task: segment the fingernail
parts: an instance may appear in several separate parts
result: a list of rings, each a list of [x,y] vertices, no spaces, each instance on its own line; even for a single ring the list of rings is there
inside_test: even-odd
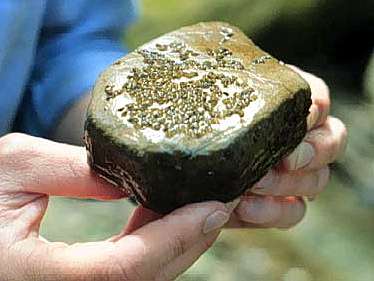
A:
[[[310,143],[304,142],[302,142],[286,159],[287,165],[289,170],[296,170],[304,167],[310,163],[314,157],[315,155],[315,151],[313,147]]]
[[[226,208],[228,209],[229,213],[232,213],[234,210],[238,205],[240,201],[240,198],[238,198],[234,200],[227,203],[225,203]]]
[[[255,191],[262,190],[266,188],[268,188],[272,186],[275,180],[275,174],[273,170],[270,170],[263,178],[254,185],[252,190]]]
[[[223,211],[219,210],[215,211],[215,212],[208,216],[203,227],[203,233],[206,234],[213,231],[223,227],[226,223],[229,220],[230,216],[229,214]]]

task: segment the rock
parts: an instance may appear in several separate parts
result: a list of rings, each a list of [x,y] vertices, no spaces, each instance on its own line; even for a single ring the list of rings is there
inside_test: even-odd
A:
[[[210,200],[230,201],[241,195],[301,142],[306,132],[306,119],[311,103],[309,86],[298,74],[279,61],[257,47],[237,28],[226,23],[212,22],[185,27],[157,38],[117,61],[100,75],[93,90],[92,100],[88,110],[85,131],[85,139],[90,165],[98,174],[120,188],[134,195],[138,202],[159,213],[167,213],[185,204]]]

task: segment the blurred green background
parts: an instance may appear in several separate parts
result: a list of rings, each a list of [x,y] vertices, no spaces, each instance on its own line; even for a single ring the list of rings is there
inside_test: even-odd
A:
[[[285,62],[297,65],[324,78],[332,90],[333,112],[347,124],[349,131],[349,143],[345,159],[334,165],[331,182],[327,190],[314,201],[308,203],[308,212],[302,223],[289,231],[271,230],[224,230],[218,242],[179,280],[214,281],[239,280],[268,281],[333,281],[337,280],[352,281],[374,281],[374,108],[371,102],[374,95],[374,60],[369,64],[374,45],[374,1],[316,0],[203,0],[145,0],[140,3],[140,18],[125,34],[124,42],[132,49],[157,36],[185,25],[202,21],[223,20],[238,26],[264,49]],[[42,235],[51,240],[60,240],[68,242],[91,241],[106,238],[121,230],[133,206],[126,201],[106,202],[85,201],[60,198],[52,198],[42,228]]]

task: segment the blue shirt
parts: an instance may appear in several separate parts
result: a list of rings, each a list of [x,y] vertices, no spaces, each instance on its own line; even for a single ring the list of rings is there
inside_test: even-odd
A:
[[[135,3],[131,0],[0,0],[0,136],[14,129],[38,136],[48,136],[66,109],[75,102],[90,89],[100,72],[108,65],[123,55],[125,51],[121,43],[121,38],[125,27],[133,20],[135,13]]]

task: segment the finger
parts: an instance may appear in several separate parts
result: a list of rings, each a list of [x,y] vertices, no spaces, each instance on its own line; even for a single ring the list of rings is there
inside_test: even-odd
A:
[[[236,209],[234,214],[242,221],[249,223],[258,224],[262,225],[276,220],[280,215],[282,206],[276,198],[271,196],[252,195],[250,196],[243,196],[241,201]]]
[[[129,221],[124,229],[120,234],[116,236],[111,238],[109,241],[117,241],[122,237],[131,233],[143,226],[158,219],[161,219],[163,216],[153,211],[142,206],[138,206],[133,212],[131,216],[130,217]],[[225,205],[227,209],[230,213],[234,210],[239,203],[241,198],[237,198],[237,199],[227,203]]]
[[[321,79],[311,74],[305,72],[301,74],[305,80],[309,83],[311,89],[311,93],[312,105],[310,109],[310,114],[307,120],[308,126],[308,130],[315,128],[323,124],[326,120],[326,119],[330,112],[330,108],[331,104],[330,99],[329,89],[325,82]]]
[[[229,220],[231,207],[226,207],[224,203],[214,202],[205,202],[185,206],[160,219],[154,221],[115,241],[108,241],[74,244],[70,246],[52,243],[47,243],[35,238],[25,239],[12,246],[11,251],[12,260],[20,261],[16,270],[28,277],[31,272],[35,278],[40,276],[39,280],[47,280],[52,276],[64,277],[69,274],[71,280],[92,280],[88,277],[109,280],[153,280],[157,277],[165,277],[159,280],[171,280],[174,275],[185,271],[207,248],[214,240],[223,225]],[[175,268],[166,270],[167,266],[173,262]],[[21,280],[30,280],[26,278]]]
[[[329,178],[329,169],[327,166],[319,170],[308,172],[300,171],[288,172],[274,169],[269,171],[268,174],[252,187],[251,192],[262,195],[283,196],[312,196],[317,194],[321,192],[326,186],[328,182]]]
[[[333,162],[344,153],[347,141],[347,130],[344,124],[338,119],[329,116],[324,125],[307,133],[307,134],[303,142],[287,157],[282,162],[283,167],[288,170],[296,170],[300,169],[307,170],[314,170],[319,169],[328,164]]]
[[[128,248],[140,243],[143,247],[147,249],[146,254],[140,255],[144,263],[148,265],[146,278],[152,279],[154,272],[158,272],[166,280],[172,280],[171,276],[167,276],[168,270],[165,271],[166,266],[173,262],[179,257],[181,257],[170,274],[180,273],[186,270],[200,255],[206,251],[206,241],[211,241],[210,233],[217,233],[229,219],[231,214],[230,209],[221,203],[215,202],[206,202],[204,203],[192,204],[175,211],[161,219],[146,225],[117,242],[117,247],[132,251]],[[196,245],[200,245],[191,252],[189,251]]]
[[[253,228],[288,228],[293,226],[300,222],[305,215],[306,207],[305,203],[302,198],[294,197],[283,197],[261,196],[254,195],[250,196],[243,196],[242,200],[236,209],[233,218],[228,225],[230,227]]]
[[[104,199],[112,199],[124,197],[126,194],[119,189],[114,187],[94,174],[87,163],[87,159],[86,152],[84,148],[54,142],[21,134],[10,134],[0,139],[0,174],[3,185],[1,190],[11,192],[31,192],[52,195]]]
[[[167,265],[163,271],[162,270],[156,280],[174,280],[192,265],[196,262],[201,255],[201,253],[207,251],[213,244],[217,239],[219,235],[219,232],[214,232],[206,235],[206,239],[199,241],[188,251],[184,255],[177,257],[174,261]]]
[[[175,260],[169,263],[160,271],[158,277],[154,280],[173,280],[198,259],[203,252],[210,248],[210,247],[217,238],[220,231],[210,231],[204,238],[198,241],[189,249],[185,253],[180,256],[176,257]],[[126,228],[124,234],[128,234],[144,225],[145,225],[162,217],[158,214],[141,206],[136,208],[131,218],[129,223]],[[230,213],[234,210],[241,200],[239,199],[232,201],[226,204],[227,211]],[[121,237],[121,235],[116,238],[116,240]]]
[[[311,89],[312,104],[310,108],[310,113],[307,119],[308,127],[308,131],[319,126],[325,122],[329,114],[330,108],[330,98],[329,89],[325,82],[321,79],[294,66],[288,65],[295,71],[307,81]]]

